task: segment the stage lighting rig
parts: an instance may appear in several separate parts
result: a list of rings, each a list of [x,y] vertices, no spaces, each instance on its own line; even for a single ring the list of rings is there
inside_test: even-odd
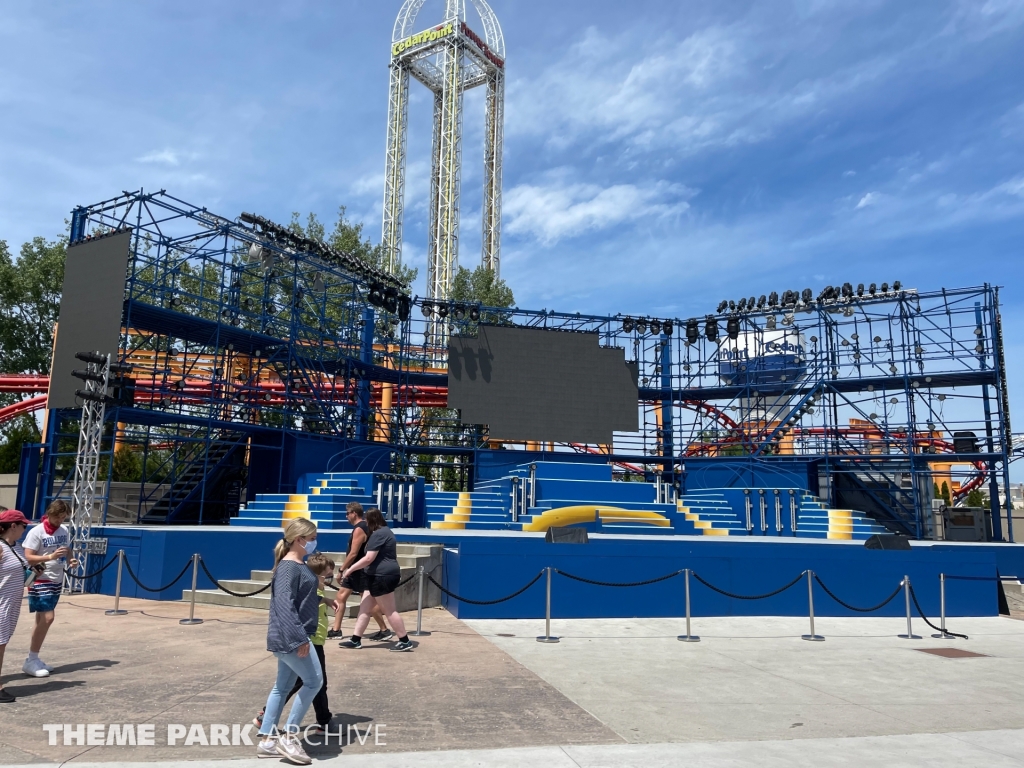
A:
[[[421,306],[421,311],[424,317],[430,317],[433,313],[434,305],[430,302],[424,301]]]
[[[667,336],[671,336],[673,333],[673,322],[670,320],[665,320],[662,324],[662,332]]]
[[[632,318],[626,317],[622,322],[622,328],[625,333],[631,333],[634,328],[634,322]]]
[[[740,320],[736,317],[730,317],[727,321],[727,335],[732,340],[737,340],[740,332]]]
[[[768,298],[768,305],[771,307],[776,307],[779,302],[779,297],[778,292],[772,291]]]
[[[650,320],[650,329],[651,333],[656,335],[660,334],[661,330],[661,323],[655,319]]]
[[[767,302],[767,297],[763,294],[758,298],[756,306],[758,310],[763,310]]]
[[[696,343],[699,339],[700,332],[699,331],[699,322],[695,319],[689,319],[686,324],[686,329],[685,333],[687,342],[692,345]]]
[[[705,324],[705,336],[709,341],[713,341],[717,340],[719,333],[719,329],[717,321],[713,316],[707,316]]]
[[[719,314],[723,313],[729,306],[729,301],[723,300],[718,306],[716,312]]]
[[[474,305],[469,308],[469,314],[468,314],[470,321],[475,322],[479,322],[481,315],[480,307],[478,305]]]

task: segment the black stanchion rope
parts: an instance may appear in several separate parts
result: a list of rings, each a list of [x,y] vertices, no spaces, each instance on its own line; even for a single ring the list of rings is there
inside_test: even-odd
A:
[[[605,582],[589,579],[564,572],[558,569],[553,569],[554,572],[571,579],[585,583],[605,587],[634,587],[652,584],[671,579],[684,573],[685,569],[674,572],[663,576],[648,580],[636,582],[623,583]]]
[[[525,592],[541,579],[544,574],[543,570],[522,588],[514,593],[505,597],[496,600],[482,601],[468,599],[460,596],[448,590],[435,580],[432,576],[428,575],[427,578],[446,595],[461,602],[474,605],[492,605],[504,602],[512,599]]]
[[[705,580],[695,572],[691,572],[694,578],[702,584],[712,590],[725,596],[736,599],[747,600],[754,600],[765,599],[781,593],[789,589],[798,583],[804,576],[803,572],[794,579],[794,580],[782,587],[774,591],[760,595],[740,595],[728,592],[716,587]]]
[[[902,588],[902,582],[898,585],[892,594],[882,602],[875,606],[867,608],[860,608],[847,603],[841,599],[826,586],[816,572],[814,575],[815,580],[830,597],[842,606],[852,611],[864,613],[870,613],[881,609],[894,599],[900,592]]]
[[[965,639],[969,639],[967,635],[953,632],[946,630],[945,631],[931,623],[922,610],[917,598],[912,583],[910,586],[910,594],[914,604],[920,616],[930,628],[938,632]]]
[[[138,578],[133,571],[128,560],[125,558],[125,568],[130,576],[140,588],[146,591],[155,593],[164,591],[170,588],[184,576],[192,565],[191,558],[176,578],[165,586],[156,589],[145,586]]]
[[[108,569],[117,560],[118,556],[115,554],[108,562],[96,571],[90,574],[77,575],[70,569],[64,567],[64,571],[67,576],[77,579],[82,579],[84,580],[91,579],[99,575]]]
[[[252,597],[260,594],[269,589],[272,585],[272,581],[268,581],[266,585],[255,591],[247,593],[241,593],[230,590],[223,586],[210,572],[201,555],[199,559],[201,568],[206,575],[214,584],[218,589],[232,596],[241,598]]]

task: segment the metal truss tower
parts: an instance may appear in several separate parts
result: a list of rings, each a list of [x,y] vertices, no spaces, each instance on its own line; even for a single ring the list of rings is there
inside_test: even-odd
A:
[[[487,87],[483,213],[482,263],[498,274],[500,263],[500,227],[504,93],[504,43],[501,28],[486,0],[470,0],[483,22],[483,40],[466,25],[466,0],[446,0],[445,22],[414,34],[414,24],[425,0],[406,0],[397,18],[393,34],[382,240],[389,269],[394,270],[401,261],[410,77],[417,79],[434,94],[433,141],[428,243],[428,298],[447,301],[458,262],[459,214],[462,153],[463,94],[466,90],[479,86]],[[434,334],[435,343],[446,337],[443,332]]]

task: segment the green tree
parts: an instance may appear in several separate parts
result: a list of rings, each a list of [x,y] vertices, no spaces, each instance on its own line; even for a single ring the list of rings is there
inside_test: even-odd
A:
[[[479,303],[484,306],[497,307],[513,307],[515,302],[513,293],[510,287],[489,268],[481,264],[471,271],[465,267],[459,267],[453,279],[452,298],[455,301]]]
[[[143,470],[142,461],[137,452],[123,444],[114,454],[113,458],[112,481],[117,482],[137,482],[141,480]]]
[[[966,506],[971,507],[988,507],[988,501],[983,492],[979,489],[974,489],[968,493],[966,501]]]
[[[14,421],[5,431],[5,440],[0,446],[0,474],[15,474],[19,472],[20,459],[23,445],[38,442],[39,434],[34,421],[26,416]]]
[[[939,495],[944,502],[945,502],[946,506],[952,506],[952,503],[950,489],[948,483],[944,481],[942,484],[941,489]]]
[[[12,259],[6,241],[0,241],[0,370],[7,373],[48,373],[51,359],[54,325],[58,319],[66,253],[67,241],[64,237],[51,241],[36,236],[31,242],[23,244],[18,259]]]

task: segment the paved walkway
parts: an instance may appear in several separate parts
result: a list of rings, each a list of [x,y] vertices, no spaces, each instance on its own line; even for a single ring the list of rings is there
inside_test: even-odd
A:
[[[701,643],[678,643],[684,623],[673,619],[554,621],[560,644],[537,644],[543,621],[459,621],[440,609],[425,613],[424,628],[431,632],[412,654],[390,654],[377,646],[354,652],[327,646],[331,704],[343,739],[308,751],[324,766],[640,766],[926,766],[948,761],[967,766],[1024,766],[1024,622],[1006,618],[951,619],[951,628],[971,635],[968,641],[935,640],[921,621],[914,623],[921,640],[898,639],[906,624],[898,619],[827,618],[817,621],[824,643],[802,642],[807,620],[791,618],[700,618],[693,623]],[[256,767],[253,748],[230,736],[232,727],[241,732],[268,695],[275,665],[264,649],[266,613],[203,605],[201,626],[179,626],[188,606],[126,599],[127,617],[104,617],[110,598],[85,595],[62,603],[44,658],[58,669],[50,679],[28,679],[19,672],[31,624],[23,620],[9,648],[2,681],[20,701],[0,707],[0,765],[195,765],[217,760],[235,768]],[[64,745],[61,732],[50,743],[43,724],[154,725],[154,746]],[[199,729],[191,746],[167,743],[168,728],[178,724]],[[224,725],[228,746],[207,745],[217,724]],[[954,659],[921,651],[966,650],[979,655]]]

